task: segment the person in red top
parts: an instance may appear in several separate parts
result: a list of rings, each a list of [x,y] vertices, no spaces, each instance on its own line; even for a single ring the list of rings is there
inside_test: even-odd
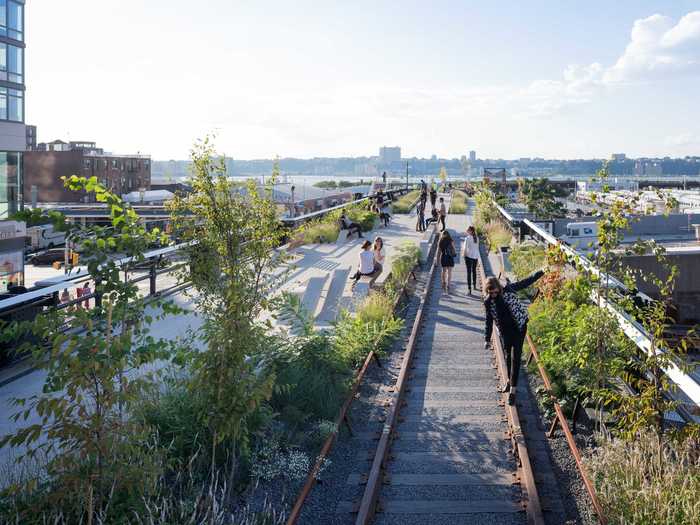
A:
[[[90,282],[86,281],[82,289],[82,296],[89,296],[92,292],[90,288]],[[90,305],[90,301],[91,300],[87,299],[83,302],[84,307],[89,310]]]

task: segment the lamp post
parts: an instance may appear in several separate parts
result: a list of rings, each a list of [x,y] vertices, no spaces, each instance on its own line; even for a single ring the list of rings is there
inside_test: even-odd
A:
[[[406,188],[408,191],[409,185],[409,164],[407,160],[406,165]]]

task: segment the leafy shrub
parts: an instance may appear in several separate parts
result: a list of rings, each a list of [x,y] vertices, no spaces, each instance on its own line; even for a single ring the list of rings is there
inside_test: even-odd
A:
[[[361,364],[367,355],[371,351],[381,355],[387,350],[391,343],[398,335],[403,325],[403,321],[394,317],[392,300],[383,294],[370,294],[358,309],[355,316],[346,311],[342,312],[331,337],[331,342],[334,352],[356,369]]]
[[[337,220],[332,222],[314,222],[309,224],[303,231],[302,239],[304,244],[325,243],[331,243],[336,241],[338,237],[340,229]]]
[[[501,246],[510,246],[512,239],[512,234],[507,230],[498,222],[491,222],[486,224],[483,231],[487,238],[492,252],[496,252]]]
[[[392,257],[392,267],[391,278],[385,282],[384,292],[395,300],[401,292],[408,278],[410,273],[418,263],[420,259],[420,249],[416,243],[411,241],[406,241],[399,246],[395,251]]]
[[[346,216],[350,219],[350,221],[358,223],[360,225],[363,232],[372,230],[378,218],[378,214],[369,210],[358,207],[349,209]]]
[[[466,213],[467,207],[467,197],[465,193],[461,191],[457,190],[452,193],[452,197],[450,207],[450,213],[458,214],[462,214]]]
[[[546,258],[546,253],[543,247],[536,245],[525,245],[519,244],[510,252],[509,259],[515,275],[517,279],[522,279],[539,269],[545,264]]]
[[[398,214],[405,214],[409,213],[411,209],[418,199],[420,195],[420,190],[414,190],[394,201],[392,204],[393,213]]]
[[[584,461],[594,480],[599,498],[609,522],[634,525],[651,524],[677,525],[700,523],[700,457],[697,439],[688,438],[684,439],[662,438],[652,431],[640,433],[632,440],[602,438],[599,444]]]

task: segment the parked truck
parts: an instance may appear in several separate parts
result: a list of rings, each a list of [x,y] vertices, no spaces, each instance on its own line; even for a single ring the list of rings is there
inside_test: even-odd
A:
[[[41,225],[27,228],[27,235],[31,249],[35,251],[57,247],[65,244],[65,233],[55,230],[53,225]]]

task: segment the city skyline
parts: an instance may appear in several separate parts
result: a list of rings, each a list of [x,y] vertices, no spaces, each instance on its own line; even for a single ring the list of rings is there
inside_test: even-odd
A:
[[[27,63],[28,104],[27,123],[37,125],[40,140],[94,140],[116,153],[150,153],[154,159],[184,159],[195,139],[216,131],[218,150],[234,158],[373,156],[381,144],[400,144],[405,157],[458,158],[476,149],[480,158],[606,158],[614,151],[624,151],[631,157],[680,157],[700,154],[700,114],[695,93],[700,91],[700,13],[697,2],[637,2],[610,10],[602,1],[570,8],[553,2],[462,5],[444,0],[433,5],[359,2],[351,5],[333,2],[318,6],[272,2],[254,5],[213,0],[202,6],[180,0],[101,2],[74,0],[68,10],[62,2],[28,1],[27,41],[32,53]]]

